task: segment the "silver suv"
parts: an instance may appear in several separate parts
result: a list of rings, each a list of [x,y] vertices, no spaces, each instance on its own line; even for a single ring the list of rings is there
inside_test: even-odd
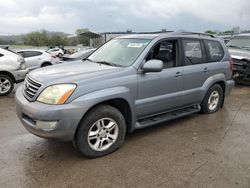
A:
[[[234,62],[233,67],[234,80],[238,83],[248,85],[250,85],[250,33],[243,33],[245,34],[240,34],[233,37],[227,44],[227,46],[232,57]]]
[[[85,60],[48,67],[30,72],[26,78],[24,85],[20,87],[16,93],[17,113],[21,121],[27,130],[40,137],[47,138],[54,138],[73,141],[75,148],[82,154],[91,158],[103,156],[116,150],[123,144],[126,134],[139,129],[198,112],[207,113],[214,113],[223,107],[224,99],[234,85],[232,78],[232,66],[227,48],[221,40],[213,37],[195,33],[173,33],[157,34],[133,35],[116,38],[108,42],[98,49]]]
[[[24,58],[12,51],[7,48],[0,48],[0,96],[3,96],[8,94],[12,91],[14,87],[14,83],[18,83],[24,80],[25,77],[28,71],[26,69],[25,62]]]

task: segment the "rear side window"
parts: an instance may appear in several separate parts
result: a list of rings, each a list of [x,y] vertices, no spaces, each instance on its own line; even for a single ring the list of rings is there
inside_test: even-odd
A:
[[[33,57],[42,55],[42,52],[36,51],[24,51],[20,53],[24,58]]]
[[[224,51],[220,43],[221,42],[215,41],[213,41],[205,40],[205,44],[207,49],[208,49],[209,62],[216,62],[221,61],[224,56]]]
[[[203,63],[203,57],[201,41],[193,39],[184,39],[183,42],[184,53],[185,59],[185,64],[188,65],[199,64]]]
[[[0,57],[4,56],[4,55],[0,53]]]

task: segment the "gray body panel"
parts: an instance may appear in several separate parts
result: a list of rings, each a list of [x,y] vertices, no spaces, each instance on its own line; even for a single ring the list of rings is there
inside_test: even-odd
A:
[[[20,87],[16,93],[17,109],[17,114],[26,128],[31,132],[36,135],[47,138],[57,138],[65,140],[72,140],[78,125],[83,116],[94,106],[105,101],[115,99],[122,99],[128,102],[131,111],[132,121],[132,127],[130,131],[134,131],[137,120],[142,118],[165,112],[183,108],[187,106],[198,105],[201,103],[207,91],[214,83],[223,82],[225,86],[225,91],[227,95],[233,87],[234,83],[231,79],[231,75],[230,66],[228,62],[229,55],[224,45],[225,56],[221,62],[210,63],[187,66],[183,66],[164,69],[160,72],[154,72],[142,73],[140,70],[144,61],[145,56],[155,43],[165,38],[168,39],[179,37],[185,38],[189,36],[169,35],[160,35],[132,36],[136,38],[148,38],[152,39],[151,41],[131,67],[114,67],[95,63],[79,61],[47,67],[39,70],[32,71],[28,76],[42,84],[42,86],[34,97],[35,98],[27,100],[23,95],[23,89]],[[77,88],[64,105],[49,105],[36,102],[36,99],[39,95],[47,86],[62,83],[75,83]],[[23,114],[28,116],[35,120],[54,121],[60,122],[56,129],[50,132],[35,129],[29,122],[25,121]],[[210,40],[219,40],[212,38]]]

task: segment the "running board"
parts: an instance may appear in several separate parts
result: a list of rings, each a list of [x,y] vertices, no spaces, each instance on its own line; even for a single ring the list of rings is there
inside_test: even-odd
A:
[[[141,119],[136,122],[135,129],[139,129],[147,127],[164,122],[172,120],[185,116],[199,112],[201,109],[200,105],[194,105],[196,106],[189,107],[166,113],[150,117],[143,119]]]

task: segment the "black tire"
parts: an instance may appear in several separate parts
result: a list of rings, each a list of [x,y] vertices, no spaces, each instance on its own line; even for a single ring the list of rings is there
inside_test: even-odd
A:
[[[14,82],[9,76],[4,74],[0,74],[0,96],[4,96],[10,94],[12,91],[14,87]],[[8,83],[9,89],[5,91],[3,91],[1,85],[3,81],[4,83],[4,80],[6,80],[10,83]]]
[[[44,63],[40,66],[43,67],[44,67],[52,65],[51,63],[47,62]]]
[[[224,100],[223,97],[224,99],[224,93],[222,87],[218,84],[214,84],[216,85],[211,86],[207,92],[201,104],[201,112],[205,114],[208,114],[216,112],[221,108]],[[212,93],[214,93],[218,94],[218,101],[217,105],[212,108],[209,107],[209,99]]]
[[[95,107],[87,113],[80,123],[74,139],[73,144],[76,149],[78,152],[86,157],[91,158],[95,158],[103,156],[111,153],[118,149],[123,143],[125,139],[126,131],[126,123],[124,118],[120,111],[113,107],[108,105],[102,105]],[[116,131],[118,128],[118,136],[117,136],[115,141],[114,142],[113,141],[111,146],[102,151],[96,151],[96,150],[92,148],[94,144],[91,146],[92,143],[90,143],[88,135],[91,128],[92,131],[94,125],[98,125],[95,123],[99,120],[103,119],[104,118],[110,118],[116,122]],[[96,130],[97,134],[97,135],[101,134],[100,131]],[[107,139],[105,138],[100,138],[99,140],[99,135],[98,137],[99,141],[102,139]],[[110,143],[106,141],[107,142],[106,144]],[[96,138],[96,142],[98,141]],[[98,147],[100,146],[98,143]]]

